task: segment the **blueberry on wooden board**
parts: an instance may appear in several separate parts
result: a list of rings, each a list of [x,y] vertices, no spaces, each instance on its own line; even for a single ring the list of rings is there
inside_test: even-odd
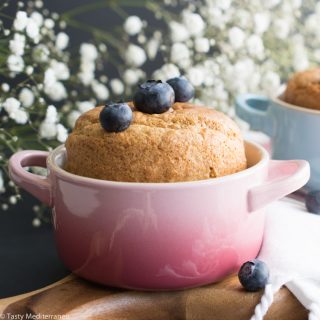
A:
[[[253,259],[255,260],[248,261],[242,265],[239,271],[238,276],[239,280],[242,285],[247,291],[254,292],[259,290],[265,287],[268,281],[269,277],[269,271],[267,265],[262,261],[257,259]]]

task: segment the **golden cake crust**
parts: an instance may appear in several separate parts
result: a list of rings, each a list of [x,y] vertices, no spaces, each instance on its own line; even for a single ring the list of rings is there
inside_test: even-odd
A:
[[[132,182],[173,182],[199,180],[231,174],[246,169],[246,160],[243,141],[240,130],[232,120],[220,112],[186,103],[175,103],[172,109],[162,114],[146,114],[133,109],[133,121],[128,129],[119,133],[108,133],[100,126],[99,115],[102,107],[97,107],[83,114],[77,121],[74,129],[66,141],[67,159],[65,166],[65,170],[78,175],[100,179],[115,181]]]
[[[320,68],[315,68],[305,71],[296,73],[288,82],[286,90],[283,96],[283,100],[291,104],[298,106],[307,108],[320,110]]]

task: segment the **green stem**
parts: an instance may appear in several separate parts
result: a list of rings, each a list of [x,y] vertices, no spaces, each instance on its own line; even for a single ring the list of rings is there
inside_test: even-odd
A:
[[[11,20],[14,20],[14,18],[2,12],[0,12],[0,16]]]
[[[97,28],[72,19],[67,19],[66,22],[71,26],[88,32],[93,34],[94,35],[98,38],[107,42],[117,50],[121,50],[122,48],[122,44],[115,38],[109,33],[101,30]]]
[[[87,12],[96,10],[100,8],[106,8],[112,6],[121,6],[138,7],[145,6],[147,2],[146,0],[137,0],[133,1],[127,0],[116,0],[118,1],[112,0],[104,0],[102,1],[96,1],[93,3],[86,4],[75,8],[66,12],[62,15],[62,19],[67,19]]]
[[[0,138],[5,144],[13,153],[17,151],[16,150],[12,145],[12,144],[7,141],[7,140],[0,137]]]
[[[110,6],[112,10],[122,18],[125,19],[129,16],[128,15],[122,8],[117,6],[113,4]]]
[[[165,11],[163,7],[155,2],[149,1],[147,1],[146,4],[146,8],[150,11],[154,13],[161,12],[161,14],[166,22],[175,21],[179,20],[180,19],[178,15],[168,11]]]

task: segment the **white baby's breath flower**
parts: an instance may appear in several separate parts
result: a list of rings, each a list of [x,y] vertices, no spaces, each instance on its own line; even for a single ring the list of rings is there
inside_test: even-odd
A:
[[[41,44],[38,44],[33,50],[33,54],[32,52],[33,58],[34,58],[36,62],[47,62],[50,54],[49,50],[45,45]]]
[[[191,36],[201,36],[203,33],[205,26],[205,24],[202,18],[199,14],[187,11],[186,9],[182,14],[183,18],[183,22],[185,26],[188,30]]]
[[[39,128],[39,134],[41,138],[48,139],[52,139],[56,137],[57,133],[57,127],[55,123],[50,123],[45,121],[43,122],[42,122]]]
[[[41,220],[38,218],[34,218],[32,221],[32,225],[35,227],[40,227],[41,225]]]
[[[27,34],[29,38],[33,39],[37,37],[38,37],[39,33],[39,27],[37,23],[31,18],[29,18],[27,23],[26,30],[26,34]]]
[[[9,84],[7,83],[2,83],[1,86],[2,91],[5,92],[9,92],[10,88]],[[1,106],[0,108],[1,110]]]
[[[203,84],[208,87],[212,87],[215,83],[215,75],[210,71],[208,69],[206,73],[205,71],[205,74]]]
[[[138,34],[137,41],[139,44],[145,44],[147,40],[146,36],[144,34],[140,34],[139,36]]]
[[[248,58],[244,58],[239,60],[233,65],[232,64],[227,66],[224,76],[225,76],[225,81],[228,86],[229,90],[233,90],[235,91],[239,90],[242,93],[244,90],[246,85],[250,80],[251,82],[251,77],[255,70],[255,65],[252,59]],[[237,77],[234,76],[237,75]]]
[[[56,101],[60,101],[66,98],[67,96],[67,92],[65,87],[62,82],[57,81],[53,83],[44,87],[44,91],[48,96],[51,100]]]
[[[99,79],[101,83],[107,83],[108,81],[108,77],[104,74],[100,76]]]
[[[35,7],[38,8],[42,8],[44,4],[45,3],[41,0],[36,0],[34,3]]]
[[[216,100],[221,101],[226,101],[228,98],[228,94],[223,85],[221,83],[220,85],[216,85],[213,90],[213,93]]]
[[[90,101],[82,101],[77,103],[78,110],[82,113],[84,113],[94,108],[96,106]]]
[[[280,78],[278,74],[272,71],[267,71],[263,76],[261,82],[262,87],[265,93],[270,96],[274,96],[277,92],[279,90],[280,84]]]
[[[42,26],[43,22],[43,18],[42,14],[38,13],[40,12],[35,11],[31,13],[30,18],[36,23],[39,28]]]
[[[19,95],[19,99],[24,107],[28,108],[29,107],[33,104],[34,100],[34,95],[32,91],[28,88],[24,88],[20,91]]]
[[[232,1],[233,0],[216,0],[215,3],[215,5],[219,8],[223,10],[228,10],[230,8]]]
[[[255,57],[261,59],[264,57],[264,47],[262,39],[258,36],[253,34],[254,35],[249,36],[249,37],[246,42],[247,46],[248,53],[253,57]]]
[[[127,34],[131,36],[138,34],[142,29],[143,25],[143,23],[139,17],[137,16],[130,16],[125,20],[124,25],[124,29]]]
[[[57,62],[59,61],[53,59],[50,63],[50,66],[52,69],[57,80],[65,80],[69,79],[70,75],[70,72],[68,67],[65,63],[61,62]]]
[[[155,38],[153,38],[149,41],[148,42],[146,48],[147,54],[149,58],[149,59],[153,60],[156,56],[157,55],[160,44],[160,40]]]
[[[236,26],[245,31],[251,28],[252,24],[252,13],[245,9],[239,8],[237,11],[237,19]]]
[[[78,76],[80,80],[85,86],[89,86],[90,84],[94,79],[94,73],[90,72],[85,72],[81,71],[78,75]]]
[[[276,37],[280,39],[285,39],[288,37],[290,30],[290,26],[289,21],[288,21],[284,19],[275,19],[273,23],[273,27],[274,31]]]
[[[174,43],[171,48],[171,56],[170,54],[171,60],[172,62],[178,64],[176,65],[181,65],[185,60],[189,60],[190,56],[190,52],[188,48],[185,44],[181,43]]]
[[[126,51],[125,55],[125,59],[128,65],[135,67],[139,67],[145,63],[147,57],[145,52],[142,48],[138,46],[133,44],[129,44],[128,48]]]
[[[306,50],[305,50],[304,46],[299,46],[301,45],[294,47],[293,60],[293,66],[295,71],[301,71],[306,70],[309,66],[309,61]]]
[[[44,26],[48,29],[53,29],[55,25],[55,23],[53,19],[48,18],[44,20]]]
[[[264,12],[256,13],[254,16],[254,25],[255,29],[254,31],[258,34],[262,34],[266,31],[268,30],[270,23],[270,15],[268,11]]]
[[[13,55],[9,55],[8,59],[7,60],[7,65],[9,70],[15,73],[19,73],[23,71],[24,67],[24,61],[21,56]]]
[[[45,71],[44,76],[44,85],[45,87],[49,87],[54,84],[57,80],[55,72],[52,68],[49,68]]]
[[[68,45],[69,43],[69,36],[64,32],[59,32],[57,35],[55,44],[56,48],[60,50],[64,50]]]
[[[14,113],[20,108],[21,104],[16,98],[10,97],[5,100],[3,104],[4,110],[7,112],[9,116]]]
[[[109,98],[109,91],[107,87],[103,84],[98,82],[99,81],[93,81],[91,86],[93,91],[98,99],[103,100],[105,100]]]
[[[115,95],[119,95],[123,94],[125,87],[124,89],[124,85],[123,82],[119,79],[115,78],[115,79],[110,80],[110,86],[112,90],[112,91]]]
[[[185,25],[182,24],[175,21],[170,21],[169,24],[171,39],[174,42],[183,42],[190,38],[190,34],[188,30]]]
[[[88,43],[82,43],[80,47],[80,53],[81,57],[83,60],[87,60],[91,61],[96,60],[98,56],[98,52],[96,47],[92,44]]]
[[[74,110],[70,112],[67,117],[67,122],[71,129],[72,128],[73,128],[78,118],[80,117],[81,113],[78,111]]]
[[[20,109],[21,103],[16,99],[12,97],[8,98],[7,98],[3,104],[3,106],[6,111],[11,119],[15,120],[16,123],[20,124],[24,124],[27,122],[28,118],[28,114],[22,109]]]
[[[209,7],[208,10],[205,10],[207,15],[208,15],[208,23],[213,26],[217,27],[220,29],[224,29],[225,25],[227,21],[227,17],[226,15],[222,13],[221,9],[218,8],[214,6],[213,7]]]
[[[61,124],[57,124],[57,140],[62,143],[64,143],[66,140],[68,136],[68,132],[66,128]]]
[[[210,49],[210,43],[208,38],[207,38],[201,37],[203,38],[196,38],[195,41],[195,50],[200,53],[207,53]]]
[[[205,76],[204,70],[200,67],[194,66],[196,67],[192,67],[188,70],[187,75],[188,80],[190,81],[193,86],[197,87],[202,85],[204,81],[204,74]]]
[[[25,110],[21,109],[18,109],[10,115],[11,118],[15,120],[16,123],[21,124],[25,124],[28,120],[28,114]]]
[[[138,69],[126,69],[123,75],[123,79],[126,84],[130,86],[137,84],[139,80],[143,77],[143,73],[142,70]]]
[[[281,1],[282,0],[270,0],[262,2],[265,6],[265,7],[269,9],[273,8],[278,5]]]
[[[82,59],[82,61],[80,67],[80,71],[78,75],[80,79],[80,80],[85,86],[89,86],[94,79],[95,65],[95,61],[90,59]]]
[[[56,123],[58,120],[58,113],[56,107],[53,105],[49,105],[47,108],[46,113],[45,122],[50,123]]]
[[[233,27],[229,30],[228,35],[229,41],[231,45],[234,49],[238,49],[242,47],[244,42],[245,36],[245,34],[242,29],[241,29],[237,27]]]
[[[13,205],[17,203],[17,197],[15,196],[10,196],[9,199],[9,203]]]
[[[26,39],[25,36],[18,33],[15,33],[13,38],[11,41],[10,39],[9,46],[11,53],[17,56],[21,56],[24,54],[25,42]]]
[[[314,34],[318,34],[318,28],[319,16],[316,14],[310,14],[306,19],[305,23],[306,29],[309,32]]]
[[[14,29],[18,31],[22,31],[26,28],[28,21],[27,13],[24,11],[18,11],[16,14],[15,21],[14,19],[13,25]]]
[[[98,47],[100,52],[104,52],[103,53],[107,52],[107,48],[108,49],[106,45],[104,43],[100,43]]]
[[[27,75],[31,75],[33,73],[34,69],[32,66],[27,66],[26,69],[26,73]]]
[[[175,65],[171,63],[166,63],[168,64],[164,64],[160,69],[156,70],[153,74],[153,78],[159,80],[165,81],[172,78],[180,76],[180,72],[178,67]]]
[[[95,67],[95,62],[90,60],[84,60],[81,64],[80,68],[82,72],[86,73],[90,73],[94,74],[96,66]]]

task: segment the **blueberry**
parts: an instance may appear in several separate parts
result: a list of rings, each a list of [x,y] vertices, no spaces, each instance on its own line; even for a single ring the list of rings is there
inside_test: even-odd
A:
[[[110,103],[105,105],[105,106],[100,113],[99,117],[101,125],[106,131],[111,132],[120,132],[125,130],[129,127],[132,120],[132,111],[130,107],[125,103]]]
[[[320,191],[312,191],[307,194],[305,200],[305,204],[307,209],[310,213],[319,214],[320,214]]]
[[[239,280],[242,285],[247,291],[254,292],[265,287],[268,281],[269,275],[269,271],[267,266],[264,262],[257,259],[254,259],[243,264],[240,269],[238,275]]]
[[[186,102],[193,98],[195,93],[194,87],[192,85],[186,78],[182,77],[174,77],[176,78],[169,79],[167,82],[173,89],[175,93],[175,102]]]
[[[135,107],[140,111],[145,113],[154,114],[158,114],[163,113],[171,107],[174,102],[175,98],[174,91],[170,85],[161,81],[148,80],[144,83],[140,85],[133,98],[133,102]]]

